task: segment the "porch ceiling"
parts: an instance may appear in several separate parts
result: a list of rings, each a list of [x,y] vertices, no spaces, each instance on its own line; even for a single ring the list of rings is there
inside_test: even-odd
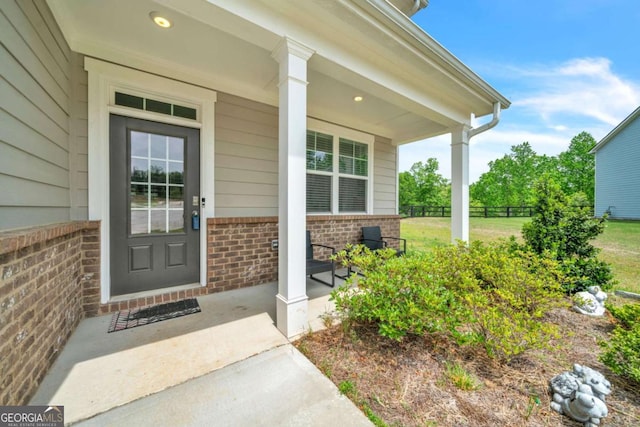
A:
[[[509,101],[475,83],[473,74],[467,78],[454,69],[449,70],[446,63],[424,53],[411,37],[402,37],[392,31],[398,25],[380,24],[383,20],[372,6],[375,0],[324,0],[297,2],[276,0],[228,1],[206,0],[47,0],[71,48],[83,54],[274,105],[278,104],[278,66],[270,53],[284,35],[289,36],[317,51],[309,61],[308,112],[309,116],[390,138],[397,144],[445,133],[455,124],[468,123],[471,112],[479,116],[490,113],[492,102],[500,101],[505,109]],[[172,20],[173,28],[161,30],[148,17],[151,11],[158,11]],[[353,102],[356,94],[364,98],[363,102]]]

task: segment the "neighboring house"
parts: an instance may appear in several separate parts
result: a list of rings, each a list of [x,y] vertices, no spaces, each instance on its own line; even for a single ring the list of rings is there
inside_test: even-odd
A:
[[[595,215],[599,217],[606,213],[613,219],[627,219],[640,220],[640,158],[640,106],[626,118],[598,143],[591,152],[595,155],[596,162],[595,173]]]
[[[381,225],[386,234],[398,234],[398,145],[451,133],[452,157],[452,238],[468,239],[468,158],[470,137],[494,125],[510,102],[406,17],[427,4],[426,0],[315,0],[301,1],[279,0],[4,0],[0,2],[0,187],[0,357],[3,363],[0,405],[24,403],[81,317],[278,280],[277,326],[288,338],[303,331],[308,322],[305,271],[305,229],[311,229],[315,239],[339,247],[359,241],[362,225]],[[493,115],[490,123],[471,130],[471,116]]]

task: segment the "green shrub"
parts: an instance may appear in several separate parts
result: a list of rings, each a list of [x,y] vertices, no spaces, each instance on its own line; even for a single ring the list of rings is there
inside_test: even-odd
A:
[[[535,184],[535,213],[531,221],[523,226],[522,235],[527,245],[537,254],[553,258],[558,261],[564,274],[563,289],[569,294],[585,290],[590,286],[599,286],[604,290],[610,290],[614,283],[610,265],[598,259],[599,249],[589,243],[604,231],[606,217],[601,219],[592,217],[589,207],[585,207],[586,198],[580,192],[569,198],[563,193],[558,184],[548,177],[544,177]]]
[[[452,293],[435,277],[429,273],[430,255],[423,253],[416,253],[402,257],[395,257],[394,250],[372,252],[361,245],[338,254],[338,260],[349,262],[360,271],[364,273],[365,277],[358,277],[358,290],[345,287],[338,288],[332,292],[332,298],[335,302],[337,310],[345,315],[349,321],[372,323],[377,324],[380,335],[398,340],[408,334],[423,334],[444,331],[457,325],[457,302]]]
[[[620,323],[623,328],[630,329],[635,325],[640,324],[640,304],[629,304],[621,306],[616,306],[607,304],[607,308],[608,310],[616,320]]]
[[[445,286],[454,291],[467,311],[466,334],[460,338],[471,343],[482,345],[490,356],[506,361],[530,348],[550,348],[549,339],[558,336],[557,327],[544,321],[545,313],[562,303],[559,279],[562,275],[558,268],[558,264],[552,260],[540,257],[509,242],[500,241],[486,245],[480,242],[473,242],[468,248],[462,244],[454,247],[436,249],[436,269],[441,268],[437,273],[447,281]]]
[[[360,247],[339,254],[338,259],[350,262],[364,273],[365,277],[358,277],[358,289],[343,287],[331,292],[337,309],[349,321],[375,323],[381,335],[398,340],[408,334],[442,333],[462,344],[482,345],[490,355],[506,360],[530,348],[542,348],[547,346],[550,338],[556,335],[555,327],[543,321],[544,314],[559,303],[561,293],[558,278],[562,276],[555,261],[543,258],[507,242],[492,243],[487,245],[475,241],[469,248],[463,244],[438,248],[430,253],[415,253],[400,257],[393,256],[394,251],[374,253]]]
[[[614,329],[609,342],[601,342],[600,345],[604,348],[604,352],[600,356],[600,360],[611,369],[615,373],[626,377],[636,382],[640,383],[640,304],[636,304],[619,307],[607,306],[611,314],[621,323]]]

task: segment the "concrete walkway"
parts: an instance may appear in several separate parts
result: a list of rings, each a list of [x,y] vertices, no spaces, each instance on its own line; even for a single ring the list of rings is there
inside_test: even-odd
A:
[[[291,345],[287,344],[161,392],[117,408],[78,424],[78,426],[237,426],[371,426],[372,424],[350,400],[340,394],[334,384],[318,371],[316,367]]]
[[[275,298],[278,284],[273,283],[197,298],[203,312],[144,326],[108,334],[111,315],[88,319],[81,322],[45,378],[30,405],[65,405],[65,424],[73,424],[84,420],[89,425],[182,425],[235,425],[335,425],[337,419],[349,420],[348,425],[371,425],[362,413],[347,399],[341,396],[335,386],[290,344],[275,326]],[[322,316],[334,309],[329,299],[330,288],[308,280],[310,330],[323,329]]]

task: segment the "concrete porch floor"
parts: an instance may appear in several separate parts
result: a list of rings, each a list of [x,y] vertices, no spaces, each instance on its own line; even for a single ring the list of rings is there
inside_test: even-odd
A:
[[[102,413],[163,391],[278,347],[286,348],[285,353],[298,353],[295,357],[304,359],[275,326],[277,283],[263,285],[199,297],[200,313],[112,333],[107,333],[112,315],[86,319],[79,324],[29,404],[34,405],[65,405],[65,423],[69,424],[88,419]],[[333,304],[328,300],[331,288],[307,279],[307,294],[309,298],[310,330],[324,329],[322,315],[333,310]],[[218,397],[215,393],[202,402],[203,407],[214,405]],[[250,412],[254,402],[246,401],[246,408]],[[336,287],[344,282],[336,279]],[[154,411],[163,411],[160,404]],[[264,356],[267,364],[270,357]],[[233,369],[241,369],[241,364]]]

